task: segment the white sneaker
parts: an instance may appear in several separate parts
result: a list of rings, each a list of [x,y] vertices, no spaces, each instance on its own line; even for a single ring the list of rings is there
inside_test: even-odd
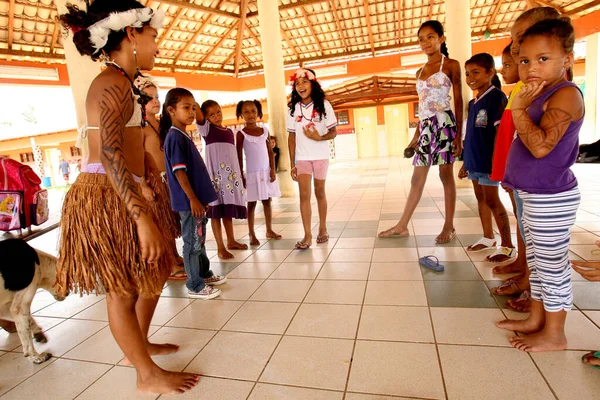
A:
[[[209,278],[205,278],[204,281],[206,285],[217,286],[226,283],[228,277],[224,276],[214,275],[213,276]]]
[[[195,291],[188,290],[188,296],[191,297],[206,300],[212,299],[217,297],[221,295],[221,290],[207,285],[204,289],[198,292],[193,292]]]

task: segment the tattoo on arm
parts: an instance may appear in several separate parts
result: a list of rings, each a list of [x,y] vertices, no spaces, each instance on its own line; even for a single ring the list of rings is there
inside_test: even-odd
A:
[[[108,177],[118,194],[125,203],[130,214],[135,221],[147,213],[147,207],[138,189],[137,184],[127,166],[123,147],[126,112],[134,106],[129,86],[117,84],[103,90],[100,100],[100,126],[101,148],[101,158]]]
[[[565,110],[558,108],[548,108],[544,114],[540,122],[540,126],[537,126],[531,119],[525,109],[515,109],[511,110],[518,135],[523,143],[534,156],[539,158],[544,157],[550,153],[562,138],[568,127],[573,120],[573,116]]]

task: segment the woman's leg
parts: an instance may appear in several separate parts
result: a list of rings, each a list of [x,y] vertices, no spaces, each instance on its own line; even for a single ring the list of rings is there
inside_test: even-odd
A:
[[[215,239],[217,243],[218,249],[218,254],[219,258],[224,259],[230,259],[234,258],[234,255],[228,251],[224,243],[222,230],[221,225],[221,219],[217,218],[211,218],[211,225]]]
[[[264,214],[265,214],[266,231],[266,235],[267,239],[274,239],[278,240],[282,238],[282,236],[273,231],[272,226],[272,213],[271,200],[270,198],[266,200],[262,200]]]
[[[439,176],[444,188],[445,216],[445,223],[441,233],[435,240],[439,243],[446,243],[452,239],[455,231],[453,223],[454,216],[456,205],[456,187],[453,170],[453,164],[444,164],[439,166]]]
[[[305,235],[301,242],[310,245],[312,241],[312,237],[311,228],[312,224],[311,195],[311,181],[312,176],[308,174],[303,174],[298,176],[299,189],[300,195],[300,209],[301,217],[305,233]]]
[[[232,218],[224,218],[222,219],[226,234],[227,238],[227,249],[232,250],[248,250],[248,245],[239,242],[235,240]]]
[[[409,236],[408,224],[421,198],[427,178],[428,172],[430,168],[429,166],[415,166],[411,180],[411,186],[406,204],[400,221],[393,227],[385,231],[380,232],[378,237]]]
[[[249,229],[250,245],[252,246],[256,246],[260,245],[260,243],[256,236],[254,229],[254,225],[255,211],[257,203],[256,201],[251,201],[253,202],[248,202],[248,225]]]

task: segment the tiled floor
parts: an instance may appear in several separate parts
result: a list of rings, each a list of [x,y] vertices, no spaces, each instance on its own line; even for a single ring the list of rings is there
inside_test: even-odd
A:
[[[523,317],[502,308],[504,299],[491,296],[488,287],[497,285],[501,277],[493,275],[483,253],[469,254],[463,249],[477,239],[481,232],[472,190],[463,183],[458,192],[456,227],[459,237],[448,245],[436,246],[434,240],[442,225],[443,190],[434,170],[409,230],[418,236],[398,239],[377,239],[377,230],[391,226],[401,215],[411,175],[410,163],[397,157],[333,163],[328,180],[330,242],[303,252],[291,250],[302,234],[297,199],[275,200],[274,227],[285,236],[282,241],[263,241],[260,247],[238,252],[232,262],[218,262],[214,240],[207,243],[215,272],[230,275],[220,299],[208,301],[187,299],[183,282],[169,281],[160,301],[151,329],[152,341],[179,343],[182,350],[171,356],[155,357],[163,368],[203,374],[197,389],[178,398],[232,400],[243,399],[374,400],[411,398],[430,399],[600,399],[600,371],[584,366],[579,359],[585,350],[600,349],[600,284],[589,283],[574,275],[576,309],[567,317],[569,351],[549,354],[527,354],[509,347],[509,333],[496,328],[494,322],[507,316]],[[72,297],[58,304],[45,292],[38,293],[31,310],[47,332],[49,343],[36,345],[38,349],[52,352],[56,358],[36,367],[22,357],[18,338],[0,330],[0,393],[3,399],[122,399],[157,398],[135,394],[135,371],[120,365],[122,355],[108,329],[104,297]],[[600,165],[578,165],[575,169],[580,180],[583,200],[571,243],[572,258],[600,259],[591,253],[595,240],[600,239]],[[419,256],[434,254],[446,265],[446,272],[436,273],[418,267]],[[56,250],[57,231],[31,242],[46,251]],[[245,223],[236,224],[237,235],[247,241]],[[265,236],[262,213],[258,217],[258,236]]]

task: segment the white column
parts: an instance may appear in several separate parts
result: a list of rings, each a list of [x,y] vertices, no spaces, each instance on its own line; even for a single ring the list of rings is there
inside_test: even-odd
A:
[[[585,81],[585,94],[584,98],[586,113],[583,126],[580,132],[580,144],[588,144],[600,139],[600,130],[598,125],[600,112],[600,103],[596,98],[598,94],[598,83],[600,79],[600,70],[598,67],[598,59],[600,55],[600,42],[598,32],[586,37]]]
[[[271,134],[276,135],[279,145],[280,153],[279,166],[281,170],[288,170],[286,174],[279,174],[278,178],[281,191],[284,197],[290,197],[295,195],[295,187],[289,173],[290,169],[290,163],[288,147],[288,137],[286,124],[288,110],[286,100],[284,66],[282,46],[282,38],[280,28],[280,19],[278,5],[279,1],[269,0],[258,0],[259,28],[262,45],[262,51],[269,116],[269,124],[271,128]]]
[[[45,173],[44,162],[43,156],[41,148],[37,145],[34,137],[30,137],[30,143],[32,148],[32,152],[34,156],[34,164],[35,168],[34,169],[40,178],[45,177]]]
[[[73,41],[73,34],[69,31],[67,37],[62,39],[64,48],[70,85],[73,95],[76,110],[78,131],[81,130],[87,123],[85,104],[88,90],[93,80],[101,71],[101,66],[99,62],[94,62],[88,57],[81,56],[77,50]],[[63,14],[67,12],[66,3],[75,4],[82,10],[86,10],[86,5],[83,1],[77,0],[54,0],[59,14]],[[86,134],[80,144],[82,151],[83,165],[88,158],[89,151],[88,146]]]

